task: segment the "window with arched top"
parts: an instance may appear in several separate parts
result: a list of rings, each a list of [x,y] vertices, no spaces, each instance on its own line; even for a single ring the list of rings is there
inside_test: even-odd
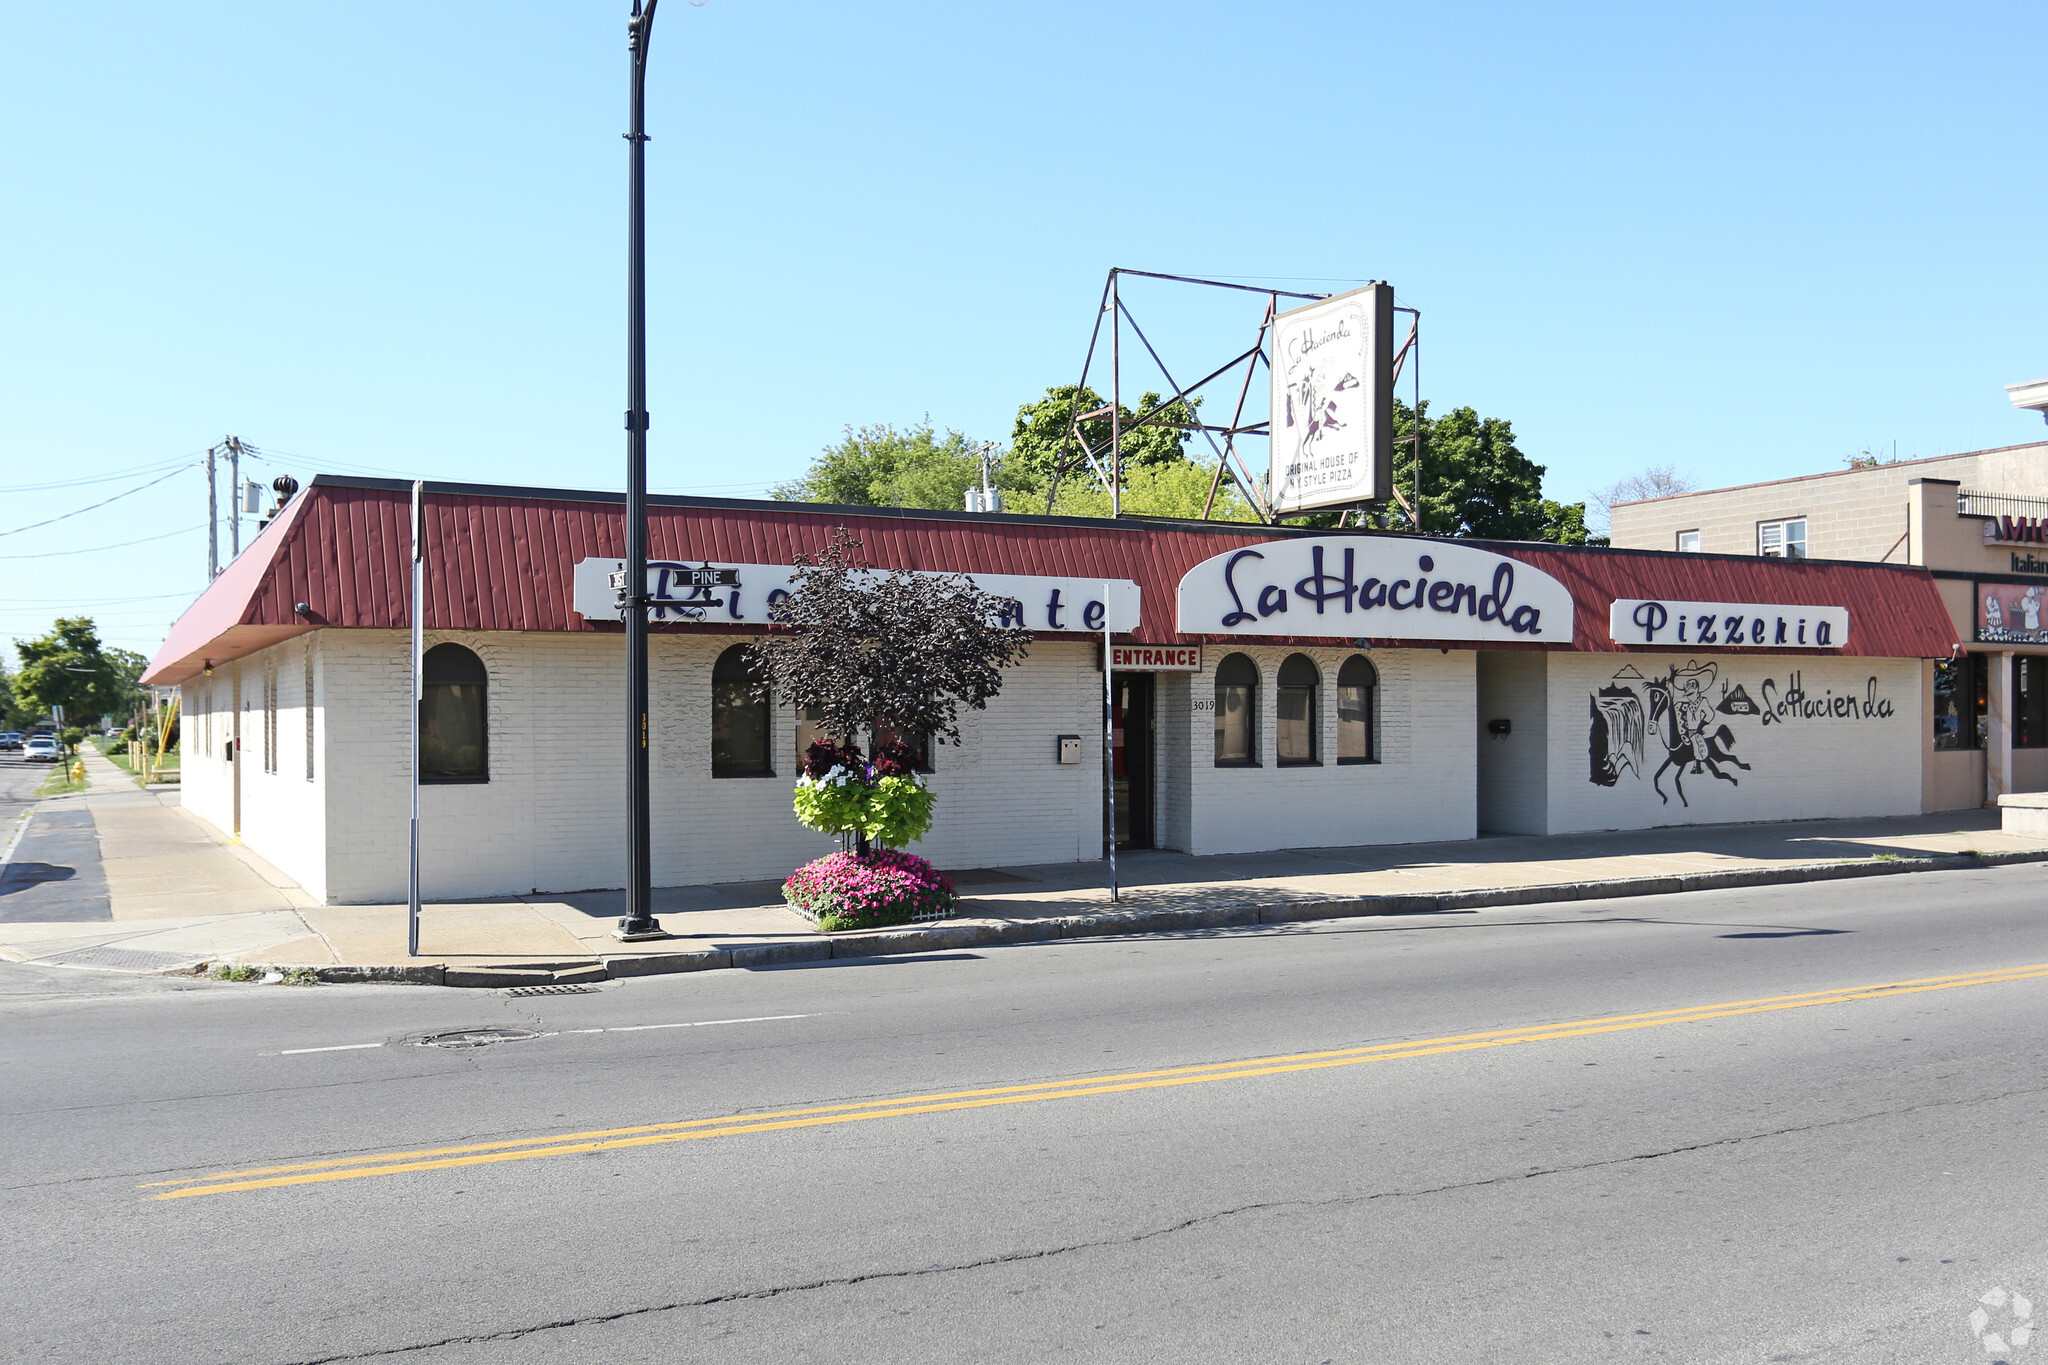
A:
[[[1337,760],[1340,765],[1377,762],[1375,738],[1376,716],[1377,673],[1372,663],[1362,655],[1351,655],[1340,668],[1337,680]]]
[[[1233,652],[1217,663],[1214,681],[1214,764],[1220,767],[1259,765],[1256,747],[1258,674],[1257,667],[1247,655]]]
[[[771,752],[772,718],[769,689],[764,675],[751,660],[744,645],[735,645],[722,652],[715,663],[712,676],[713,742],[713,774],[714,778],[770,777],[774,775]]]
[[[420,707],[420,778],[423,783],[482,783],[488,781],[488,673],[478,655],[460,644],[443,643],[428,649],[424,655]]]
[[[1303,654],[1288,655],[1278,670],[1276,696],[1276,761],[1279,766],[1307,766],[1319,763],[1318,743],[1320,674],[1313,661]]]

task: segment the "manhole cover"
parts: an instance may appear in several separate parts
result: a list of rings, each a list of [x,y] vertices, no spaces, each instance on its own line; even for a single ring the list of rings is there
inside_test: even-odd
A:
[[[552,996],[593,993],[598,993],[598,988],[591,986],[568,984],[552,984],[515,987],[506,990],[505,995],[513,997]]]
[[[446,1048],[467,1048],[484,1046],[503,1042],[528,1040],[540,1036],[536,1031],[506,1027],[481,1027],[420,1035],[408,1039],[415,1045]]]

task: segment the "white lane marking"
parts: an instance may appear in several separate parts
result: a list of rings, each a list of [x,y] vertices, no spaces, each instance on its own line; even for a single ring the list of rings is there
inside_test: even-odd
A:
[[[763,1016],[742,1018],[602,1028],[563,1030],[564,1034],[592,1034],[651,1030],[793,1020],[817,1016],[813,1014],[795,1014],[782,1016]]]
[[[384,1047],[385,1043],[366,1043],[362,1044],[339,1045],[320,1047],[282,1050],[278,1055],[291,1055],[348,1050],[374,1049]]]

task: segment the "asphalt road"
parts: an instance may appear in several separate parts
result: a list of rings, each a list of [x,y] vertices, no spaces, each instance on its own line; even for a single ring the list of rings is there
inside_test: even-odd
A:
[[[2029,1298],[2048,1327],[2048,868],[2022,866],[1641,900],[1054,945],[609,983],[597,994],[535,998],[417,988],[182,984],[0,967],[6,1185],[0,1358],[44,1361],[1044,1361],[1978,1362],[2048,1356],[2048,1339],[1988,1353],[1969,1317],[1994,1288]],[[464,1050],[414,1045],[408,1036],[477,1026],[539,1034]],[[1985,1309],[1984,1334],[2015,1326],[2010,1296]]]
[[[93,814],[82,803],[65,803],[56,808],[42,806],[33,793],[55,771],[55,764],[25,762],[19,750],[0,751],[0,852],[16,839],[11,855],[0,869],[0,922],[106,920],[112,918]],[[24,817],[32,814],[26,829],[20,828]]]

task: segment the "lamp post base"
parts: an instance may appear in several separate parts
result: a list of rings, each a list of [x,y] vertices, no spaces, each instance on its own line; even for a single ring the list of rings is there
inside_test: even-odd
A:
[[[634,942],[666,939],[674,936],[661,928],[658,920],[650,919],[639,925],[635,925],[629,920],[621,918],[612,933],[612,937],[623,942]]]

